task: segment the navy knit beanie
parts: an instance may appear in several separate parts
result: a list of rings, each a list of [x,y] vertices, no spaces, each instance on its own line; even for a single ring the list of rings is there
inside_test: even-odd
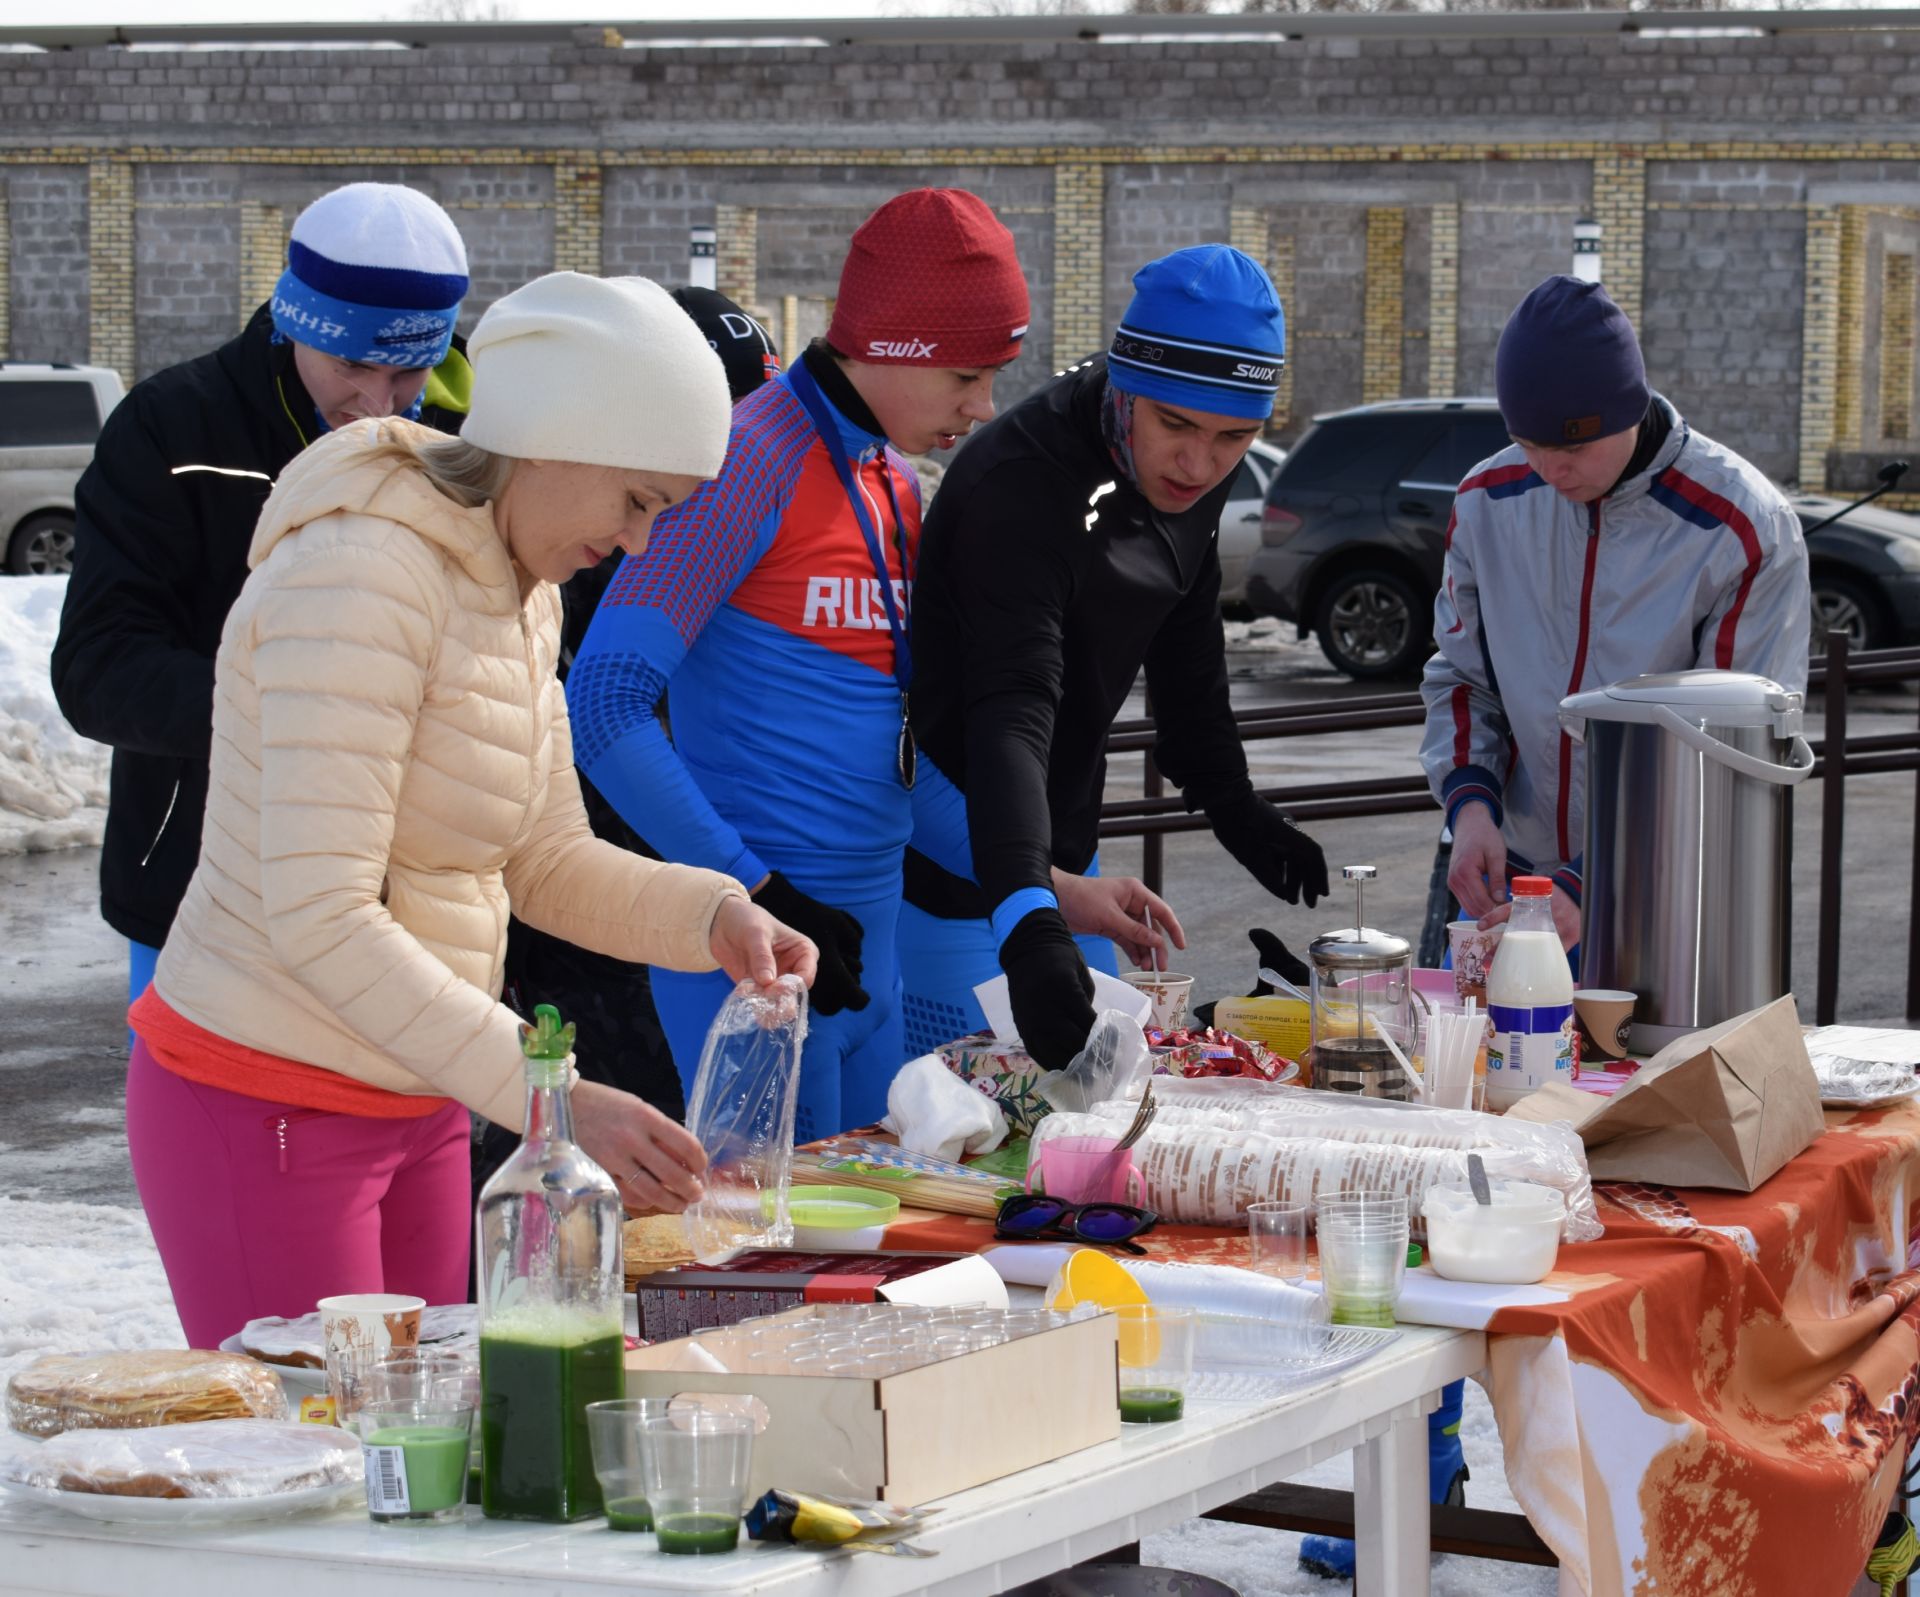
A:
[[[1644,419],[1651,396],[1636,335],[1628,319],[1598,283],[1563,275],[1548,277],[1527,296],[1507,320],[1496,353],[1496,393],[1509,434],[1527,442],[1549,446],[1575,445],[1626,431]]]
[[[1185,248],[1143,267],[1134,277],[1135,294],[1108,350],[1108,381],[1115,389],[1208,413],[1256,419],[1269,417],[1284,362],[1284,318],[1279,298],[1266,271],[1252,257],[1228,245],[1210,244]]]

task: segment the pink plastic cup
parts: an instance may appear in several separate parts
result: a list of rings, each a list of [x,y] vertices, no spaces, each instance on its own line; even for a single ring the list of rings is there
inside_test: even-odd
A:
[[[1142,1201],[1142,1180],[1132,1164],[1131,1150],[1117,1149],[1118,1138],[1070,1136],[1053,1138],[1042,1143],[1038,1165],[1041,1191],[1070,1203],[1116,1202],[1138,1204]],[[1029,1171],[1028,1190],[1034,1190],[1033,1173]]]

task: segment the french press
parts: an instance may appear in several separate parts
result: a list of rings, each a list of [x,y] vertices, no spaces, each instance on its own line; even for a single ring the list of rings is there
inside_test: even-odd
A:
[[[1413,1033],[1411,988],[1412,948],[1407,939],[1366,926],[1364,910],[1364,886],[1378,875],[1374,866],[1352,865],[1343,868],[1343,878],[1354,885],[1355,903],[1354,925],[1315,937],[1307,950],[1311,969],[1311,1037],[1312,1085],[1321,1089],[1405,1101],[1412,1096],[1411,1086],[1387,1039],[1407,1057]]]

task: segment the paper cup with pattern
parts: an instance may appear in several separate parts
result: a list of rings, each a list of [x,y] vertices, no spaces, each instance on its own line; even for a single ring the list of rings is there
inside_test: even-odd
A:
[[[1148,1025],[1162,1031],[1178,1030],[1185,1024],[1194,978],[1189,975],[1147,970],[1126,972],[1123,979],[1149,997],[1151,1008]]]
[[[1473,920],[1449,923],[1448,934],[1456,996],[1462,1000],[1473,997],[1484,1010],[1486,1003],[1486,982],[1499,942],[1504,932],[1504,924],[1482,930]]]

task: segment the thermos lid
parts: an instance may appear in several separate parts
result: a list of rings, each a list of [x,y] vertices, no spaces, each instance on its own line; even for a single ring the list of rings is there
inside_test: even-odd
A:
[[[1715,670],[1692,670],[1639,676],[1595,690],[1579,693],[1563,701],[1562,710],[1588,720],[1639,722],[1646,719],[1646,707],[1666,704],[1694,724],[1721,726],[1774,726],[1782,717],[1800,711],[1804,696],[1770,679],[1755,674]]]

